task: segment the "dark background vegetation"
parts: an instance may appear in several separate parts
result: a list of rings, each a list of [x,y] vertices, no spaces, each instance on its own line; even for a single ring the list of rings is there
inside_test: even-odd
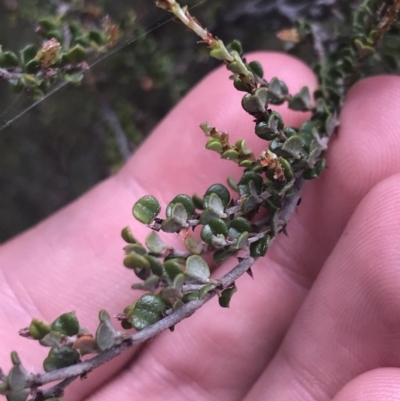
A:
[[[0,132],[0,243],[31,226],[83,193],[99,181],[116,172],[126,158],[140,143],[155,125],[188,90],[218,63],[210,60],[205,47],[195,46],[196,38],[172,22],[165,23],[168,19],[162,11],[155,8],[150,0],[102,0],[89,2],[99,7],[117,23],[128,15],[136,14],[138,25],[126,32],[121,44],[132,42],[101,60],[87,72],[83,83],[78,87],[69,85],[59,90]],[[227,41],[239,38],[247,51],[262,49],[283,49],[275,37],[276,30],[289,25],[296,17],[324,18],[341,10],[340,2],[332,0],[207,0],[192,11],[213,33]],[[49,14],[59,0],[0,0],[0,46],[17,52],[30,42],[42,43],[35,31],[38,18]],[[23,111],[33,102],[24,95],[13,94],[8,83],[0,81],[0,127]],[[193,0],[185,3],[191,6],[200,1]],[[303,50],[301,56],[308,58],[307,50]]]

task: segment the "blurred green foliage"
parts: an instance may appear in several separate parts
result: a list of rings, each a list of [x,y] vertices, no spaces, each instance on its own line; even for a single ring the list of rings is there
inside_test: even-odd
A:
[[[68,85],[57,91],[0,132],[0,243],[31,226],[83,193],[96,183],[118,170],[129,152],[133,151],[154,126],[193,85],[219,63],[210,61],[206,47],[195,46],[192,34],[185,35],[148,0],[49,1],[45,0],[0,0],[0,44],[5,48],[17,52],[31,42],[41,46],[42,38],[35,34],[38,18],[59,12],[61,7],[91,7],[110,17],[122,30],[121,44],[105,55],[95,56],[89,61],[96,64],[86,73],[81,86]],[[275,37],[276,30],[290,25],[294,18],[305,16],[320,19],[345,10],[351,2],[322,0],[208,0],[198,5],[194,13],[214,34],[229,41],[235,38],[242,42],[246,50],[269,49],[282,50],[282,45]],[[32,100],[21,94],[14,94],[8,82],[0,81],[0,127],[32,105]],[[310,50],[302,47],[297,54],[307,60]],[[185,1],[190,7],[201,1]],[[129,23],[129,18],[136,18],[136,24]]]

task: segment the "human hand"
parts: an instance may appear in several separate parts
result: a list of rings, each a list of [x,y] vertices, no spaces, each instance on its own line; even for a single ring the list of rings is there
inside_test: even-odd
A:
[[[149,400],[274,400],[400,400],[400,275],[398,271],[400,253],[398,228],[400,221],[400,158],[400,121],[398,117],[400,79],[395,77],[377,77],[360,82],[351,90],[342,113],[339,135],[333,138],[327,157],[327,169],[321,178],[308,184],[297,212],[288,226],[289,237],[280,237],[253,269],[255,281],[246,276],[237,281],[238,290],[228,311],[220,308],[213,300],[193,316],[177,326],[174,333],[166,332],[139,349],[134,349],[89,375],[88,380],[69,387],[64,400],[144,399]],[[10,350],[17,349],[26,368],[37,372],[48,350],[17,336],[17,330],[28,325],[33,316],[49,322],[64,312],[75,310],[81,322],[93,332],[96,327],[98,310],[104,308],[112,314],[119,312],[136,297],[129,289],[132,279],[131,271],[122,268],[120,229],[131,222],[136,237],[144,238],[148,231],[144,226],[135,223],[130,214],[132,204],[143,195],[152,194],[165,204],[178,193],[202,192],[212,183],[225,181],[227,176],[236,172],[234,164],[219,159],[215,153],[204,151],[204,138],[198,126],[204,119],[238,139],[245,135],[250,148],[260,151],[265,144],[254,135],[251,119],[240,107],[241,94],[232,90],[227,71],[220,69],[195,88],[159,126],[122,171],[43,223],[1,247],[0,333],[1,337],[0,365],[8,371]],[[315,89],[315,78],[306,66],[286,55],[263,53],[250,56],[263,63],[267,79],[276,76],[284,80],[293,94],[305,85]],[[299,125],[306,115],[280,109],[287,125]],[[214,272],[215,277],[221,276],[230,266],[224,265]]]

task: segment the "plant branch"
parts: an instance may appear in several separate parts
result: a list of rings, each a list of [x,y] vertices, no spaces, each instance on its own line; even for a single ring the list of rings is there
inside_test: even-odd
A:
[[[10,72],[6,69],[2,68],[0,68],[0,81],[1,79],[6,80],[16,80],[21,78],[24,74],[16,72]]]
[[[94,369],[122,354],[133,346],[143,343],[153,338],[165,330],[172,327],[191,315],[216,295],[216,291],[212,290],[203,299],[191,301],[186,304],[175,312],[156,323],[132,335],[120,344],[86,361],[71,366],[66,368],[60,369],[37,376],[30,382],[31,387],[38,387],[56,381],[68,379],[75,379],[80,376],[85,375]],[[248,270],[255,262],[254,258],[248,256],[241,261],[234,269],[219,280],[223,289],[232,284]],[[40,398],[33,398],[32,400],[36,401],[40,400]]]

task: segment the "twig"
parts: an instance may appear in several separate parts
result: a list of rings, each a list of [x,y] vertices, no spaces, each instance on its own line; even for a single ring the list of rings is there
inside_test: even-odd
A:
[[[120,121],[115,112],[109,105],[105,99],[102,99],[101,104],[101,109],[102,115],[104,119],[113,133],[120,153],[124,161],[126,161],[130,158],[131,152],[128,139],[121,125]]]
[[[3,68],[0,68],[0,81],[1,79],[8,80],[16,80],[21,78],[24,74],[22,73],[14,72],[10,72],[7,70]]]
[[[41,401],[46,400],[53,397],[63,397],[65,388],[69,386],[72,382],[76,380],[79,376],[74,376],[63,380],[57,384],[56,385],[44,390],[39,390],[27,401]]]
[[[203,299],[191,301],[186,304],[175,312],[156,323],[134,334],[129,338],[118,345],[102,353],[91,359],[66,368],[60,369],[37,376],[30,383],[32,387],[38,387],[56,381],[68,379],[74,380],[78,377],[85,375],[94,369],[113,359],[126,351],[133,346],[143,343],[153,338],[165,330],[177,324],[186,318],[190,316],[216,295],[216,291],[210,291]],[[221,278],[222,288],[226,288],[232,284],[248,270],[254,264],[255,260],[250,255],[241,261],[233,270]],[[39,401],[34,397],[32,401]]]

